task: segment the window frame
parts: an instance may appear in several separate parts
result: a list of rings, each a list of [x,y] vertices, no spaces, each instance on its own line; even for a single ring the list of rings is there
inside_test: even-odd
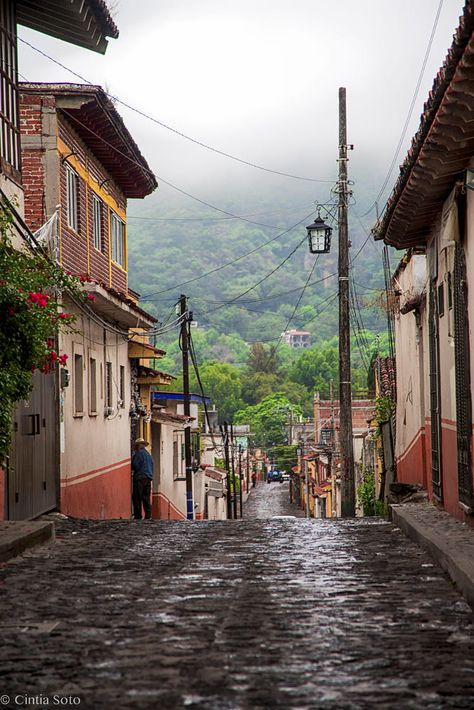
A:
[[[103,204],[101,199],[94,193],[92,195],[92,234],[93,246],[97,251],[102,252],[103,250],[103,235],[102,222]]]
[[[84,350],[82,345],[74,343],[73,348],[73,417],[83,417],[85,413],[84,404],[85,404],[84,389]]]
[[[66,198],[67,226],[77,233],[79,226],[79,174],[67,163],[65,168],[66,174]]]
[[[126,266],[126,243],[125,222],[110,208],[109,225],[110,223],[110,236],[111,258],[113,262],[125,270]]]

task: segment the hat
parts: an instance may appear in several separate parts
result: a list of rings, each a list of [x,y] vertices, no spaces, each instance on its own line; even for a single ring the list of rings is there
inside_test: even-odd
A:
[[[150,445],[149,444],[145,439],[141,438],[137,438],[135,441],[135,445],[142,444],[143,444],[146,446]]]

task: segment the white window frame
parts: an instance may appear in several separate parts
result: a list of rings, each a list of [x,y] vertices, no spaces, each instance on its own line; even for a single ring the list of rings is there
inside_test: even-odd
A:
[[[110,213],[110,229],[111,251],[111,257],[113,261],[123,268],[125,268],[125,223],[120,219],[116,213],[111,210]]]
[[[85,399],[84,394],[85,373],[84,350],[83,346],[77,343],[73,343],[72,363],[73,375],[73,417],[83,417],[85,413],[84,408]]]
[[[94,248],[98,251],[102,251],[102,202],[99,197],[93,194],[92,199],[92,218],[93,238],[93,242]]]
[[[78,230],[78,194],[79,190],[78,179],[78,175],[74,169],[70,166],[66,164],[67,212],[67,223],[70,228],[77,232]]]

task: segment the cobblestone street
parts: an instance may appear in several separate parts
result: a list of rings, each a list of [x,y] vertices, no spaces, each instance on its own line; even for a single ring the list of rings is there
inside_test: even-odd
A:
[[[474,700],[473,613],[431,559],[391,524],[379,519],[350,521],[271,519],[272,515],[302,515],[288,500],[288,484],[258,484],[244,510],[245,520],[232,522],[60,522],[56,544],[29,553],[1,567],[1,701],[4,707],[53,704],[53,696],[78,697],[82,708],[201,708],[207,710],[277,708],[356,710],[396,708],[450,709],[472,708]]]

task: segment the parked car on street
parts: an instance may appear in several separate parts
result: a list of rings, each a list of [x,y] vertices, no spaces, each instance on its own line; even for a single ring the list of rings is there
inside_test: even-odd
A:
[[[273,482],[282,482],[283,480],[282,476],[282,472],[274,470],[273,471],[269,471],[267,477],[267,481],[268,483]]]

